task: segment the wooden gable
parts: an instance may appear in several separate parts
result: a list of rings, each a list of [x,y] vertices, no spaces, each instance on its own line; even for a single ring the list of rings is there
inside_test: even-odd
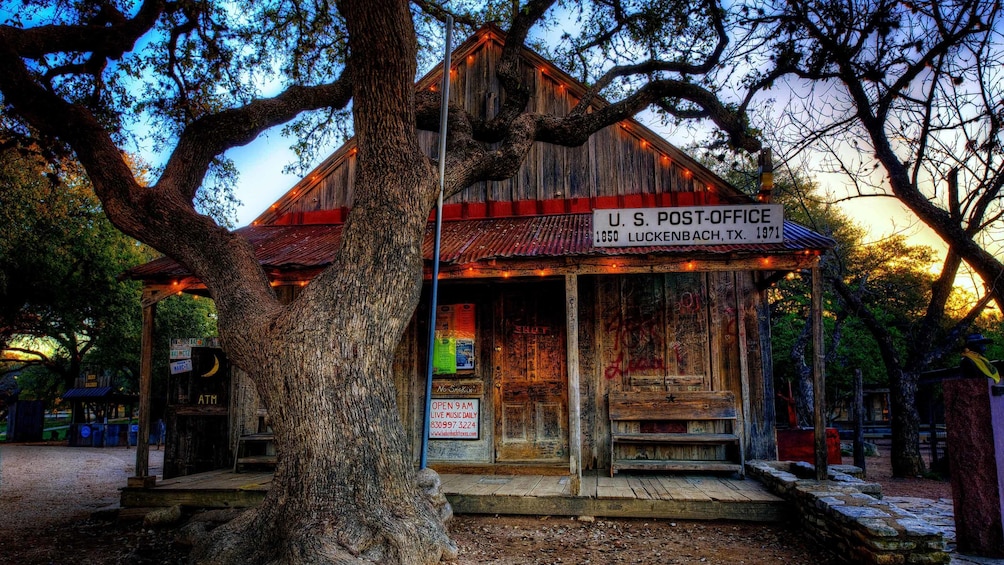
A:
[[[593,134],[581,147],[565,147],[539,142],[531,149],[519,172],[508,180],[478,182],[449,199],[446,204],[476,205],[480,216],[536,215],[547,210],[585,212],[598,208],[745,203],[753,201],[706,168],[635,120],[626,120]],[[355,139],[351,139],[326,159],[255,220],[254,225],[315,223],[341,223],[352,204],[356,158]],[[495,73],[505,37],[496,27],[483,28],[454,51],[450,99],[482,119],[492,117],[499,108],[502,91]],[[522,51],[524,81],[534,90],[527,110],[561,115],[571,110],[585,92],[585,87],[543,58],[529,50]],[[438,132],[420,131],[419,141],[431,157],[437,152]],[[417,89],[436,89],[441,82],[441,67],[419,80]],[[565,200],[562,206],[527,205]]]

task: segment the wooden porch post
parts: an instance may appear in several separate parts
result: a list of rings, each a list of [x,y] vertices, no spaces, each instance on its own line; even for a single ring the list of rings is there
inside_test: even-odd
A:
[[[127,482],[131,486],[152,487],[156,478],[149,476],[149,434],[150,400],[152,385],[152,369],[153,335],[155,313],[157,300],[144,291],[143,299],[141,345],[141,356],[138,416],[139,420],[138,428],[135,472],[135,476]]]
[[[735,301],[737,317],[741,394],[739,405],[741,406],[742,414],[737,431],[740,443],[739,449],[741,470],[739,476],[745,476],[745,455],[750,447],[752,410],[748,349],[746,326],[746,310],[744,306],[747,298],[743,296],[744,292],[741,290],[736,293]],[[737,289],[748,288],[740,284],[737,279]]]
[[[816,479],[820,481],[825,480],[828,476],[825,419],[825,389],[822,305],[823,286],[818,260],[811,269],[812,285],[811,307],[813,342],[813,377],[815,460]]]
[[[578,313],[578,298],[577,275],[568,273],[565,277],[566,316],[566,360],[568,380],[568,401],[570,464],[570,492],[572,496],[579,496],[581,491],[582,463],[579,370]]]

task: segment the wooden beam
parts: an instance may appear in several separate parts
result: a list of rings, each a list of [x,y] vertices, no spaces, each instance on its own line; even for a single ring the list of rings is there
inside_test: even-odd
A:
[[[702,420],[735,419],[737,415],[735,395],[732,391],[610,391],[609,396],[609,416],[611,420],[649,421],[654,420]]]
[[[811,268],[812,282],[811,310],[813,339],[813,373],[814,407],[815,463],[816,479],[820,481],[824,480],[828,477],[825,420],[825,393],[824,354],[822,312],[822,304],[823,286],[820,268],[818,263]]]
[[[579,258],[555,257],[528,260],[490,260],[464,264],[441,265],[440,280],[465,280],[523,278],[540,278],[570,275],[594,275],[733,271],[765,271],[773,273],[766,286],[790,272],[808,269],[818,260],[814,253],[800,253],[763,256],[734,255],[694,257],[655,255],[592,257]],[[144,304],[158,301],[182,291],[205,295],[205,286],[192,276],[170,283],[146,283],[143,298]],[[268,275],[274,286],[304,286],[323,270],[309,269],[289,271],[270,269]],[[425,280],[431,280],[431,269],[427,264],[423,274]]]
[[[475,475],[537,475],[550,477],[554,476],[563,477],[567,475],[568,470],[567,466],[559,464],[554,465],[518,463],[456,463],[445,461],[433,461],[429,463],[429,467],[441,475],[446,474]]]
[[[493,260],[466,264],[442,265],[440,273],[441,280],[463,280],[521,278],[540,278],[572,274],[585,275],[608,275],[689,272],[780,271],[784,272],[808,269],[819,259],[815,254],[802,252],[795,254],[760,256],[727,255],[694,257],[655,255],[574,258],[568,257],[543,258],[531,260]],[[430,279],[431,271],[427,268],[424,274],[425,279]]]
[[[177,505],[199,508],[248,508],[260,505],[265,496],[267,490],[227,489],[188,489],[180,490],[156,488],[148,489],[127,488],[122,490],[120,498],[120,505],[124,508],[143,508],[166,507]]]
[[[152,388],[152,370],[153,336],[156,302],[143,305],[142,316],[140,382],[139,391],[139,420],[136,455],[135,476],[142,479],[148,476],[149,470],[149,438],[150,400]]]
[[[494,496],[480,496],[449,494],[447,496],[456,514],[484,514],[549,516],[587,516],[621,518],[648,518],[706,520],[738,520],[750,522],[774,522],[788,519],[790,510],[786,503],[774,501],[724,502],[716,500],[699,501],[695,500],[646,500],[630,498],[595,498],[554,496],[550,497]]]
[[[135,477],[142,480],[144,484],[148,483],[149,464],[150,400],[152,389],[153,332],[157,303],[181,292],[197,284],[197,280],[191,276],[169,285],[144,285],[141,297],[142,313],[140,383],[138,410],[138,426]]]
[[[570,490],[572,496],[579,496],[581,489],[582,474],[581,409],[579,363],[578,320],[578,284],[577,276],[573,274],[565,275],[566,321],[566,351],[568,382],[568,401],[570,464],[569,468],[570,476]]]
[[[740,380],[741,396],[739,406],[741,410],[741,416],[735,426],[736,432],[740,437],[741,447],[739,451],[741,455],[746,453],[750,448],[751,424],[752,415],[751,410],[751,397],[748,339],[746,328],[747,311],[745,307],[748,299],[746,292],[754,292],[750,285],[740,284],[740,277],[752,277],[752,274],[742,273],[736,273],[736,303],[740,372]],[[745,463],[744,457],[740,457],[740,465],[744,467]]]
[[[144,284],[141,298],[141,302],[144,307],[152,305],[165,299],[190,289],[201,288],[205,288],[198,280],[193,277],[186,277],[168,284]]]

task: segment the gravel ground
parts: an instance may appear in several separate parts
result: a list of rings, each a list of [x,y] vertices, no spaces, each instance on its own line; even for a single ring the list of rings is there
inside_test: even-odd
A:
[[[136,448],[70,448],[63,445],[4,445],[0,445],[0,511],[4,535],[0,536],[0,563],[23,564],[179,564],[187,561],[188,548],[176,543],[173,530],[144,529],[140,521],[117,520],[114,512],[101,511],[117,506],[119,490],[133,473]],[[462,551],[454,565],[494,564],[511,565],[569,563],[586,564],[628,563],[651,564],[754,564],[831,565],[841,562],[834,554],[804,538],[792,524],[650,520],[607,520],[583,521],[552,517],[458,516],[451,524],[451,535]],[[893,486],[889,495],[928,499],[951,498],[949,483],[930,479],[890,479],[886,457],[869,458],[869,479]],[[151,450],[151,472],[161,473],[163,451]]]
[[[4,530],[16,532],[86,519],[98,509],[119,504],[119,489],[125,485],[128,477],[134,475],[136,448],[73,448],[54,444],[50,445],[0,445],[0,513],[6,524]],[[151,449],[151,467],[154,473],[160,473],[164,452]]]

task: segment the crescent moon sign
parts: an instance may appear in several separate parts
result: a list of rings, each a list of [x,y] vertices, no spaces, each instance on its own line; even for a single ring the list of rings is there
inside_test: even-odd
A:
[[[214,365],[209,371],[202,375],[202,377],[206,378],[214,376],[219,370],[220,364],[218,357],[214,354],[213,356],[214,360]]]

